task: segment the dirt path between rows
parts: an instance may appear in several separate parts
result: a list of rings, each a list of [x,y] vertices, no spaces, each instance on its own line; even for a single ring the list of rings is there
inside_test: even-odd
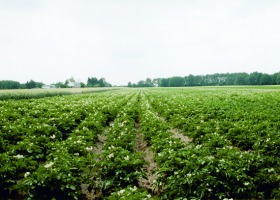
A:
[[[177,138],[179,138],[182,142],[187,143],[193,142],[192,141],[193,139],[186,136],[181,133],[180,132],[178,129],[170,129],[169,132],[173,133],[172,137]]]
[[[182,134],[180,130],[176,128],[172,128],[168,130],[171,134],[172,132],[172,137],[174,138],[178,138],[184,143],[188,143],[192,142],[193,139],[188,137],[189,136],[184,136],[186,135]],[[161,120],[166,123],[168,123],[165,118],[160,115],[159,113],[154,111],[157,117]],[[151,107],[150,103],[147,100],[148,106],[149,107]]]
[[[92,181],[96,182],[93,184],[96,185],[96,188],[90,188],[88,184],[81,184],[81,189],[85,199],[90,200],[92,200],[100,198],[102,196],[101,187],[101,181],[98,177],[98,172],[94,171],[97,170],[93,168],[91,172],[91,173],[93,177],[91,177]],[[88,150],[93,154],[97,155],[94,160],[96,162],[100,161],[100,155],[102,152],[103,147],[106,141],[107,137],[105,134],[106,133],[106,129],[102,135],[100,134],[97,135],[98,139],[97,143],[96,141],[96,146],[91,149]]]
[[[143,166],[144,173],[145,171],[146,178],[140,178],[139,182],[139,186],[146,189],[151,192],[156,193],[159,191],[154,187],[153,188],[153,183],[156,182],[157,178],[157,174],[153,172],[155,171],[159,168],[158,167],[154,159],[154,155],[152,151],[151,152],[151,147],[148,146],[144,139],[144,136],[140,131],[139,123],[135,125],[136,131],[136,140],[137,142],[136,151],[141,152],[143,152],[144,155],[143,159],[148,163]]]

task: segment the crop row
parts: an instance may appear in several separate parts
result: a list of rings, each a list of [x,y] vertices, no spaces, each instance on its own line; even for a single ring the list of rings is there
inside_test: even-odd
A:
[[[184,91],[175,93],[167,91],[146,91],[146,95],[153,108],[156,112],[155,116],[159,114],[172,126],[183,130],[186,135],[193,138],[192,144],[186,149],[177,149],[172,156],[178,160],[178,167],[174,166],[175,161],[172,161],[166,169],[171,170],[163,180],[167,181],[164,186],[171,191],[178,191],[173,195],[184,197],[184,196],[202,198],[279,198],[279,186],[280,182],[279,171],[279,120],[277,116],[278,97],[278,93],[273,94],[269,93],[241,94],[211,91],[211,95],[207,92],[198,92]],[[176,188],[181,188],[181,194]],[[147,126],[151,129],[152,125]]]
[[[58,198],[76,198],[81,195],[80,184],[91,182],[88,173],[91,160],[93,159],[90,151],[95,144],[97,139],[97,135],[115,118],[119,110],[131,99],[134,94],[123,92],[116,92],[116,93],[92,95],[78,95],[40,99],[36,100],[10,101],[1,102],[0,147],[0,180],[1,196],[6,197],[26,196],[27,194],[33,198],[48,198],[51,196]]]
[[[279,97],[278,90],[265,92],[234,89],[230,90],[206,89],[156,89],[126,90],[118,90],[92,94],[85,94],[15,101],[15,100],[0,101],[0,194],[2,198],[19,199],[25,198],[38,199],[183,199],[223,199],[227,198],[244,199],[261,199],[280,198],[279,155],[279,132],[280,126],[278,117]],[[151,172],[147,169],[149,165],[155,165]],[[143,180],[152,185],[144,186]],[[149,163],[152,159],[156,163]],[[147,159],[147,155],[153,158]]]
[[[214,92],[189,92],[184,90],[185,94],[179,93],[173,93],[165,92],[149,95],[149,99],[151,103],[160,114],[169,122],[175,126],[185,131],[189,136],[193,138],[195,143],[200,143],[206,134],[216,133],[224,136],[235,146],[243,150],[260,150],[264,148],[262,152],[274,156],[279,156],[279,142],[278,138],[280,126],[278,109],[280,105],[278,92],[264,93],[255,92],[248,93]],[[259,144],[266,140],[268,143]],[[273,148],[267,150],[268,145]]]

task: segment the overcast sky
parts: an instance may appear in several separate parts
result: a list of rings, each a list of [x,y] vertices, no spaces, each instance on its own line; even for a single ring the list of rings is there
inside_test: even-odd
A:
[[[0,0],[0,80],[15,80],[22,83],[31,79],[49,84],[60,81],[64,81],[71,77],[84,82],[90,77],[105,78],[109,82],[115,85],[126,85],[128,81],[135,82],[148,78],[179,76],[233,72],[257,72],[274,73],[280,71],[280,0],[274,0]]]

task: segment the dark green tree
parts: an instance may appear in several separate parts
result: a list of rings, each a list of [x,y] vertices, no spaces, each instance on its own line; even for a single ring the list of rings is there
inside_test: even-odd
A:
[[[88,78],[87,82],[87,86],[90,87],[98,87],[99,86],[99,82],[97,78],[93,77],[92,78]]]
[[[250,74],[249,77],[249,84],[252,85],[260,85],[260,80],[263,74],[258,72],[254,72]]]
[[[169,85],[169,79],[168,78],[165,78],[161,79],[160,83],[160,87],[168,87]]]
[[[280,72],[279,72],[276,78],[276,81],[277,85],[280,85]]]
[[[70,87],[66,84],[61,82],[60,82],[53,84],[57,87],[55,88],[66,88]]]
[[[171,77],[169,80],[169,86],[172,87],[181,87],[185,85],[185,81],[183,77],[181,77],[175,76],[177,77]]]
[[[185,77],[185,86],[195,86],[196,85],[195,82],[195,76],[191,74],[190,75]]]
[[[19,82],[10,80],[4,80],[0,81],[0,89],[19,89],[21,88],[21,84]]]
[[[36,88],[36,82],[32,80],[28,81],[27,80],[26,84],[25,84],[27,89],[31,89]]]
[[[266,74],[262,74],[261,78],[260,79],[260,85],[271,85],[272,80],[270,75]]]

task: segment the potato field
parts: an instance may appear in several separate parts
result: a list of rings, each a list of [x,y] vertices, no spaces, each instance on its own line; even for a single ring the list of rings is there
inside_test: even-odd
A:
[[[0,199],[148,199],[280,199],[280,87],[215,87],[116,89],[96,93],[78,94],[29,99],[9,99],[0,101]]]

